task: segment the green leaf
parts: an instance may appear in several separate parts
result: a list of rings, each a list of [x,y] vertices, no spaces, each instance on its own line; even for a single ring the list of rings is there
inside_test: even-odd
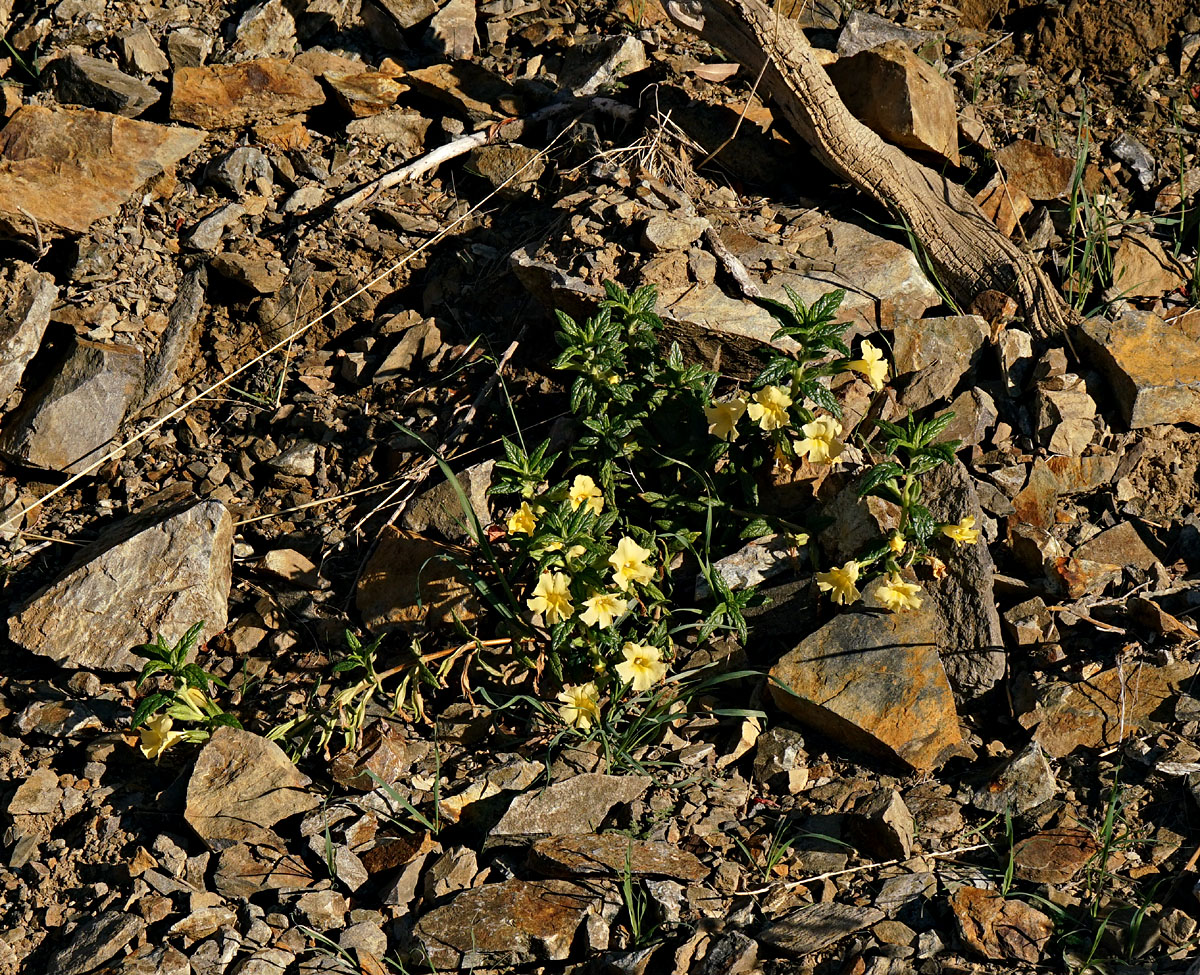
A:
[[[925,545],[937,530],[937,523],[928,508],[923,505],[917,504],[909,508],[909,527],[919,544]]]
[[[915,446],[922,447],[932,442],[949,424],[955,417],[955,413],[950,410],[935,417],[923,424]]]
[[[156,692],[141,701],[134,713],[131,720],[131,729],[135,730],[143,724],[150,717],[168,705],[172,699],[172,696],[161,692]]]
[[[866,472],[857,489],[857,493],[860,498],[866,496],[888,482],[894,481],[904,475],[904,470],[898,463],[887,461],[876,465]]]

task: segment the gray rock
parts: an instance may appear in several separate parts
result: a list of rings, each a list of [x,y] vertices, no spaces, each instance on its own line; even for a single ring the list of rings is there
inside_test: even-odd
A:
[[[57,810],[63,798],[63,793],[59,786],[59,776],[52,769],[43,767],[32,771],[17,788],[8,806],[7,812],[12,816],[27,815],[49,815]]]
[[[407,108],[393,108],[376,115],[355,119],[347,123],[345,131],[351,138],[371,138],[385,141],[403,159],[411,158],[424,151],[426,135],[431,124],[429,119]]]
[[[278,55],[287,56],[294,54],[297,42],[295,21],[292,14],[281,0],[266,0],[247,9],[237,24],[231,52],[239,58],[265,57]]]
[[[151,86],[122,72],[110,63],[77,53],[58,59],[52,67],[56,97],[63,104],[76,104],[107,111],[134,119],[159,100],[161,94]]]
[[[187,273],[183,279],[168,313],[168,324],[160,336],[157,350],[150,356],[147,364],[143,391],[139,408],[151,406],[161,397],[175,392],[180,369],[187,365],[199,348],[199,324],[204,307],[207,276],[205,269],[201,266]]]
[[[976,364],[982,353],[989,334],[988,322],[978,316],[968,315],[898,322],[893,334],[894,350],[892,355],[897,378],[911,375],[901,398],[901,406],[916,411],[950,396],[964,374]]]
[[[546,876],[571,877],[594,875],[621,876],[627,869],[631,875],[668,877],[694,882],[704,879],[711,872],[694,854],[681,850],[666,842],[658,841],[634,840],[621,834],[608,833],[573,836],[556,836],[537,841],[530,850],[529,864]]]
[[[427,319],[413,324],[405,330],[401,337],[377,368],[372,378],[372,383],[386,383],[400,378],[412,368],[415,362],[429,359],[441,349],[443,343],[441,333],[435,320]]]
[[[910,857],[915,830],[913,816],[899,794],[894,789],[882,788],[865,797],[856,804],[847,825],[850,835],[861,848],[878,859],[896,859]]]
[[[757,741],[753,770],[754,780],[762,785],[770,787],[777,778],[786,777],[795,770],[803,766],[808,757],[803,736],[796,730],[779,726],[773,726],[763,733]]]
[[[1010,809],[1015,814],[1024,813],[1053,798],[1057,791],[1058,786],[1040,745],[1033,741],[1008,763],[988,785],[975,791],[972,803],[976,808],[993,813],[1002,813]]]
[[[250,188],[265,196],[270,192],[272,181],[272,166],[262,150],[249,146],[240,146],[210,162],[206,169],[206,177],[209,182],[228,191],[237,197],[244,197]]]
[[[461,540],[470,536],[464,528],[466,517],[453,484],[448,479],[423,492],[415,498],[406,510],[403,519],[404,527],[417,532],[425,532],[432,527],[449,540]],[[480,524],[487,527],[491,520],[488,502],[488,491],[491,485],[494,461],[489,460],[471,467],[457,475],[458,482]]]
[[[297,909],[304,918],[307,924],[316,930],[322,932],[340,928],[344,925],[348,904],[344,895],[332,890],[308,892],[299,898],[296,904]]]
[[[9,418],[0,437],[0,450],[34,466],[70,473],[78,473],[100,458],[116,436],[129,408],[137,402],[143,386],[144,360],[142,353],[133,346],[94,342],[77,338],[65,362],[40,388],[27,395],[21,408]]]
[[[18,261],[6,261],[0,271],[0,411],[4,402],[20,382],[26,366],[39,349],[58,290],[51,275],[37,270],[30,264]]]
[[[45,971],[60,975],[82,975],[93,970],[112,958],[144,930],[147,924],[141,917],[118,910],[110,910],[84,921],[66,937],[68,944],[45,960]]]
[[[227,602],[231,579],[232,517],[222,504],[208,500],[185,507],[131,517],[84,550],[56,581],[29,600],[8,621],[10,639],[30,650],[72,668],[102,670],[140,670],[143,661],[128,648],[153,641],[159,632],[175,640],[197,621],[204,620],[208,636],[222,631],[227,621]]]
[[[738,590],[757,586],[794,568],[797,560],[797,551],[794,543],[788,536],[777,534],[754,539],[735,552],[713,563],[712,568],[731,589]],[[700,574],[695,583],[695,598],[701,600],[710,597],[710,588],[707,580]]]
[[[1109,152],[1131,170],[1138,180],[1143,190],[1148,190],[1156,181],[1157,168],[1154,157],[1138,139],[1126,132],[1120,132],[1109,145]]]
[[[818,903],[799,908],[771,921],[757,933],[759,942],[792,957],[803,957],[824,949],[845,937],[885,919],[883,912],[872,907],[853,907],[835,903]]]
[[[976,697],[993,687],[1005,674],[1005,655],[1000,620],[993,593],[995,566],[985,541],[981,538],[976,545],[953,545],[953,551],[946,554],[947,576],[927,589],[930,601],[939,616],[938,646],[947,677],[957,694],[968,699]],[[982,525],[984,516],[971,478],[964,466],[958,461],[937,469],[925,478],[925,494],[934,517],[943,522],[957,522],[965,516],[973,516],[977,526]]]
[[[437,12],[438,6],[435,0],[374,0],[396,23],[401,29],[408,29],[428,19]]]
[[[256,950],[238,964],[234,970],[237,975],[280,975],[288,970],[296,958],[295,954],[285,949],[277,947],[267,947]]]
[[[477,39],[476,30],[476,0],[448,0],[432,18],[430,24],[430,32],[434,48],[449,59],[458,60],[469,59],[474,52]]]
[[[697,970],[698,975],[743,975],[757,970],[757,945],[755,941],[738,931],[732,931],[719,937],[709,949]]]
[[[204,251],[215,251],[219,246],[227,230],[238,223],[245,214],[245,208],[239,203],[234,202],[219,208],[197,223],[187,237],[187,245],[194,249]]]
[[[388,946],[387,938],[379,924],[369,921],[362,921],[349,927],[339,936],[338,943],[343,950],[366,951],[378,958],[382,958],[386,954]]]
[[[120,36],[120,47],[122,59],[126,66],[148,75],[163,75],[170,69],[170,63],[147,27],[143,25],[128,30]]]
[[[560,85],[580,96],[591,95],[620,78],[642,71],[649,65],[643,43],[634,36],[626,35],[587,37],[571,48],[567,56],[566,64],[559,77]]]
[[[652,215],[643,231],[644,242],[652,252],[682,250],[687,248],[702,235],[709,226],[709,221],[704,217],[665,213],[659,213]]]
[[[176,69],[187,67],[197,67],[204,64],[213,48],[213,39],[201,30],[190,27],[182,27],[171,31],[166,40],[167,52],[172,67]]]
[[[649,788],[652,780],[646,776],[618,776],[591,773],[574,776],[552,784],[544,789],[520,795],[512,803],[492,832],[493,837],[530,837],[543,834],[566,835],[596,832],[602,822],[614,806],[636,800]]]
[[[269,466],[282,474],[299,477],[311,477],[315,474],[318,459],[321,453],[320,445],[307,441],[300,441],[267,462]]]
[[[890,41],[900,41],[915,50],[936,39],[933,35],[911,28],[902,27],[881,16],[861,10],[855,9],[849,14],[838,38],[836,53],[841,57],[850,57],[862,51],[877,47]]]

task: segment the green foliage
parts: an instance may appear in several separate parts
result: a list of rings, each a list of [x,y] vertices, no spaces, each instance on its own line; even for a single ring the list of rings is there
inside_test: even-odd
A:
[[[170,644],[162,633],[158,634],[154,643],[138,646],[132,651],[146,660],[136,685],[139,690],[152,676],[170,681],[170,689],[156,691],[141,700],[131,719],[131,728],[137,729],[147,724],[154,716],[163,713],[173,721],[187,721],[197,726],[187,733],[188,741],[204,740],[214,728],[222,726],[241,727],[237,718],[221,709],[209,695],[209,684],[226,687],[223,681],[188,660],[196,648],[204,626],[203,620],[191,626],[176,643]]]

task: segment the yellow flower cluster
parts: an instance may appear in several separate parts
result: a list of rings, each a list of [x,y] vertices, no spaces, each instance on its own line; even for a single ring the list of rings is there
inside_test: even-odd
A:
[[[883,352],[867,340],[863,340],[860,345],[860,351],[862,358],[849,362],[847,367],[865,376],[875,392],[881,392],[888,375],[888,365],[883,359]]]
[[[836,603],[844,605],[855,601],[860,598],[861,593],[856,586],[860,571],[858,563],[852,559],[839,568],[835,567],[826,572],[817,572],[816,579],[820,590],[830,592],[832,600]]]
[[[786,426],[789,418],[788,411],[793,402],[790,395],[778,386],[767,385],[754,394],[753,401],[747,405],[747,412],[751,420],[758,422],[763,430],[769,432]]]
[[[844,444],[838,439],[842,432],[841,424],[832,417],[818,417],[813,422],[802,425],[802,430],[805,435],[805,439],[793,441],[793,446],[798,456],[807,458],[812,463],[828,463],[834,465],[841,463]]]
[[[941,526],[940,530],[943,535],[949,538],[959,545],[965,544],[974,545],[979,541],[980,531],[974,528],[975,520],[974,516],[966,516],[957,524],[950,524]]]

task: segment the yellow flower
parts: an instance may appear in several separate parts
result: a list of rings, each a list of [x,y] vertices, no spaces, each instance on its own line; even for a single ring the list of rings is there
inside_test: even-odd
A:
[[[606,628],[612,625],[614,618],[624,613],[628,607],[628,602],[618,596],[608,593],[597,593],[584,601],[586,608],[579,618],[586,624]]]
[[[845,604],[857,600],[861,595],[855,584],[859,577],[859,565],[852,560],[839,568],[833,568],[827,572],[820,572],[815,575],[820,591],[831,591],[834,603]]]
[[[600,514],[604,505],[604,498],[602,493],[590,476],[584,475],[576,475],[568,494],[572,511],[577,510],[582,504],[586,504],[590,511],[596,515]]]
[[[889,538],[888,542],[888,546],[892,553],[896,555],[900,555],[905,551],[906,545],[905,539],[898,532],[894,532]]]
[[[861,373],[867,378],[873,389],[877,392],[881,391],[888,374],[888,367],[881,350],[875,347],[868,340],[863,340],[860,345],[862,358],[848,363],[848,368]]]
[[[748,404],[747,411],[751,420],[758,422],[764,431],[772,431],[786,425],[788,421],[788,409],[792,404],[792,399],[785,391],[775,385],[768,385],[754,394],[754,402]]]
[[[739,396],[726,401],[715,401],[711,406],[703,408],[709,425],[708,432],[722,439],[730,441],[736,440],[738,436],[736,425],[747,409],[747,401]]]
[[[628,591],[630,583],[645,584],[653,578],[654,572],[653,568],[645,564],[645,560],[652,554],[651,550],[641,547],[630,536],[623,536],[608,561],[613,567],[613,578],[615,583],[622,592]]]
[[[558,712],[562,720],[569,726],[585,730],[591,727],[592,723],[599,720],[599,694],[595,682],[589,682],[581,685],[565,685],[562,692],[557,695],[557,699],[565,705]]]
[[[141,742],[140,747],[144,755],[148,758],[157,760],[165,750],[185,737],[184,732],[172,731],[173,720],[165,714],[159,714],[147,721],[140,731]]]
[[[877,590],[877,595],[888,609],[894,612],[906,609],[919,609],[922,603],[922,599],[916,595],[920,590],[920,586],[914,583],[905,582],[898,574],[889,574]]]
[[[211,703],[209,697],[200,689],[188,685],[176,692],[174,706],[168,709],[168,714],[172,717],[184,720],[203,721],[206,717],[206,708]]]
[[[842,462],[841,456],[845,445],[837,439],[842,431],[841,424],[832,417],[818,417],[812,422],[803,425],[802,430],[805,435],[805,439],[793,441],[793,446],[799,456],[807,456],[811,463],[821,463],[838,464]]]
[[[535,589],[533,597],[527,601],[527,605],[533,612],[542,614],[548,624],[553,624],[570,617],[573,612],[573,606],[570,600],[570,578],[564,573],[543,572]]]
[[[981,532],[973,527],[976,519],[972,516],[965,516],[957,525],[951,524],[941,526],[940,530],[943,535],[951,539],[958,544],[968,544],[973,545],[978,542]]]
[[[658,648],[640,643],[626,642],[622,649],[625,660],[614,667],[621,680],[631,685],[635,693],[647,690],[664,677],[668,668],[666,663],[661,660],[661,653]]]
[[[536,525],[535,515],[528,502],[522,502],[520,507],[507,521],[507,528],[510,533],[523,533],[533,535]]]

